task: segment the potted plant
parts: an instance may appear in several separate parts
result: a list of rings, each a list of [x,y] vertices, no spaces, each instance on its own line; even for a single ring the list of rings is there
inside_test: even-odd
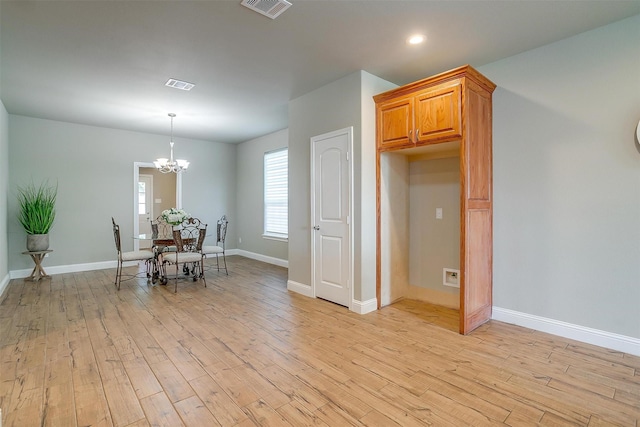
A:
[[[55,205],[57,194],[57,184],[54,186],[44,181],[38,188],[32,183],[24,187],[19,187],[18,190],[19,211],[18,218],[27,233],[27,250],[32,252],[41,251],[46,251],[49,247],[49,232],[53,224],[55,217]]]

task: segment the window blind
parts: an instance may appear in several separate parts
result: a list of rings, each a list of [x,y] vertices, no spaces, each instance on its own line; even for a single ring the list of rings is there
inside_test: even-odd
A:
[[[275,237],[288,238],[288,149],[281,149],[279,150],[265,153],[264,158],[264,234]]]

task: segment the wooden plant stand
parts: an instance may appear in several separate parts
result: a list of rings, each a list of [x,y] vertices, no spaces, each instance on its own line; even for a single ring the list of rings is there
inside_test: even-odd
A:
[[[32,272],[30,276],[25,278],[26,281],[38,281],[44,278],[51,278],[46,273],[43,268],[41,263],[44,257],[49,253],[54,252],[51,250],[44,251],[33,251],[35,252],[27,251],[21,253],[26,254],[31,257],[35,265]]]

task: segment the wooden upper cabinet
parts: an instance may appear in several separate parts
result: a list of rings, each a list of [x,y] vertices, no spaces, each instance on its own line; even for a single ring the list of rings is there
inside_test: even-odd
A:
[[[456,139],[461,137],[461,116],[460,111],[461,99],[461,83],[456,83],[452,85],[448,84],[423,91],[417,94],[415,98],[416,112],[415,116],[416,138],[416,144],[427,143],[443,140],[449,140]]]
[[[380,102],[376,101],[377,123],[377,141],[378,149],[385,151],[412,147],[432,143],[448,141],[460,138],[461,134],[461,83],[458,79],[430,87],[402,96]]]
[[[413,97],[406,97],[398,100],[394,100],[377,105],[377,113],[380,118],[377,122],[378,147],[386,149],[393,149],[411,147],[414,143],[414,139],[412,133],[414,125],[413,118],[413,112],[414,108]]]

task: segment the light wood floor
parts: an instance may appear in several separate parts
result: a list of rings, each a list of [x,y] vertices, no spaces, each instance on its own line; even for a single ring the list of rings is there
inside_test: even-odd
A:
[[[37,284],[12,279],[0,303],[0,402],[5,426],[255,426],[355,426],[572,425],[595,426],[611,425],[638,426],[640,417],[640,358],[493,321],[466,337],[456,334],[457,313],[409,300],[366,315],[358,315],[326,301],[306,298],[286,291],[286,269],[235,256],[228,257],[230,275],[207,271],[208,289],[199,282],[182,282],[176,295],[170,286],[150,286],[143,279],[126,281],[118,292],[112,282],[115,269],[59,275]]]

